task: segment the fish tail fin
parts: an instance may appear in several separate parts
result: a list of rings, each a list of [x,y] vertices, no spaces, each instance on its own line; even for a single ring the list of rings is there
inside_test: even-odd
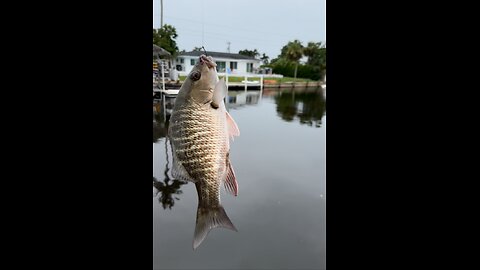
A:
[[[196,224],[194,236],[193,247],[194,250],[202,243],[208,234],[210,230],[214,228],[221,227],[229,229],[234,231],[238,231],[237,230],[227,215],[222,205],[217,206],[219,207],[198,207],[197,212]]]

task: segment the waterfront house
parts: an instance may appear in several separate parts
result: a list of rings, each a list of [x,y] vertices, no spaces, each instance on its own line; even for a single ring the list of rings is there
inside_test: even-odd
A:
[[[207,51],[207,55],[214,58],[217,65],[217,70],[219,74],[226,73],[234,75],[244,75],[255,74],[259,69],[262,61],[253,57],[238,54],[219,52],[213,52]],[[180,75],[184,75],[188,74],[192,70],[193,66],[197,63],[200,55],[205,53],[202,51],[193,51],[189,52],[181,52],[174,60],[174,65],[178,71]]]

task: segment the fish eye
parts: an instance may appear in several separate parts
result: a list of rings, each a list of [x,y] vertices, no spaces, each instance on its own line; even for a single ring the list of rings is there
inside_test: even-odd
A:
[[[190,78],[194,81],[196,81],[200,79],[201,75],[201,73],[197,71],[193,72],[190,76]]]

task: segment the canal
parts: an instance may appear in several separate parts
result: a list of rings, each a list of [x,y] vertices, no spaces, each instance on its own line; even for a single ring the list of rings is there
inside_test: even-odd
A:
[[[230,158],[234,168],[239,186],[239,194],[235,198],[222,189],[221,200],[228,215],[239,232],[219,228],[212,230],[200,247],[194,251],[192,245],[197,205],[197,195],[194,184],[175,180],[171,174],[172,156],[170,146],[166,138],[169,116],[173,107],[174,98],[167,98],[165,104],[160,101],[154,102],[153,123],[153,217],[153,241],[154,269],[325,269],[326,181],[325,175],[326,151],[326,102],[324,94],[320,88],[300,89],[264,89],[262,94],[258,91],[230,91],[227,101],[227,107],[242,133],[231,143]]]

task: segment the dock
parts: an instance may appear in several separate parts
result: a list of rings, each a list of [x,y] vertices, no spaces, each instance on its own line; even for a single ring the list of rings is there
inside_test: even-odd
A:
[[[274,81],[264,80],[265,75],[259,74],[241,76],[245,78],[240,82],[229,82],[229,76],[224,74],[219,74],[220,76],[225,78],[228,90],[235,91],[245,91],[252,90],[261,91],[266,88],[270,89],[295,88],[320,88],[326,91],[326,86],[325,82],[320,81],[308,82],[287,82],[277,83]],[[153,95],[153,99],[162,99],[163,96],[170,97],[175,97],[178,93],[181,87],[183,82],[177,81],[165,81],[165,77],[160,79],[158,79],[154,82]],[[249,77],[253,77],[257,80],[248,80]]]

